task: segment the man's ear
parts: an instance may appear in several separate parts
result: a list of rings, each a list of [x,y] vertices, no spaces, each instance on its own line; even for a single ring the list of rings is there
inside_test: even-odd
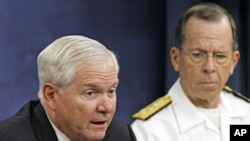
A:
[[[56,94],[57,92],[57,87],[51,83],[45,83],[43,86],[43,91],[44,101],[48,107],[49,108],[52,110],[55,110],[55,104],[57,96]]]
[[[175,70],[175,71],[179,71],[179,67],[180,63],[179,65],[180,60],[179,62],[180,58],[180,49],[176,48],[177,47],[172,47],[170,51],[171,62]]]

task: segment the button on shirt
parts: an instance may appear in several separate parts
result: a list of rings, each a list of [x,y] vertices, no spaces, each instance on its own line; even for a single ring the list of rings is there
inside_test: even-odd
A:
[[[179,78],[171,88],[166,96],[171,96],[172,100],[172,103],[145,121],[137,119],[131,125],[134,131],[138,141],[190,141],[229,141],[230,134],[229,125],[232,124],[250,124],[250,104],[239,98],[230,93],[223,91],[221,93],[221,101],[220,106],[218,111],[219,117],[218,121],[219,127],[215,125],[215,123],[195,106],[187,97],[184,93],[180,85]]]

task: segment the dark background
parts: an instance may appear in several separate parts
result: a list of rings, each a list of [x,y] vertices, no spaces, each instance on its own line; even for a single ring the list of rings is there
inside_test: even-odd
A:
[[[120,74],[120,84],[118,90],[118,104],[116,116],[130,123],[132,114],[149,103],[157,97],[164,95],[177,78],[177,74],[173,69],[169,59],[169,50],[172,46],[175,26],[180,15],[192,5],[201,2],[208,2],[205,0],[38,0],[1,0],[0,3],[0,120],[10,116],[17,112],[21,106],[29,100],[37,98],[38,84],[37,76],[36,59],[37,54],[52,41],[61,36],[75,34],[81,34],[96,39],[118,54],[121,69]],[[249,83],[250,79],[249,73],[250,69],[249,45],[250,17],[250,3],[246,0],[214,0],[209,2],[214,2],[222,6],[230,12],[235,19],[238,27],[240,49],[241,53],[241,59],[234,74],[230,79],[228,84],[236,90],[246,95],[250,95]]]

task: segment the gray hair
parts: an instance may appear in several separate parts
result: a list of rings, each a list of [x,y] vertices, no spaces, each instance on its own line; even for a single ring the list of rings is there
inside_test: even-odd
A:
[[[49,82],[55,84],[59,88],[59,92],[63,94],[65,89],[70,83],[74,78],[74,75],[78,66],[83,67],[83,68],[89,65],[89,64],[104,63],[108,60],[113,61],[117,71],[117,75],[119,72],[119,65],[116,57],[114,53],[106,48],[104,45],[97,41],[83,36],[77,35],[69,35],[71,36],[66,36],[59,38],[46,47],[45,49],[41,51],[37,58],[38,74],[39,83],[39,87],[38,97],[43,101],[43,96],[42,87],[44,83]]]
[[[203,3],[201,4],[195,5],[185,12],[179,20],[177,25],[175,35],[175,39],[174,46],[178,48],[181,48],[183,43],[185,39],[185,35],[186,25],[188,21],[191,17],[196,17],[209,21],[215,22],[219,21],[222,17],[226,16],[228,19],[230,23],[232,31],[232,46],[233,50],[237,50],[238,46],[237,37],[237,31],[235,22],[231,15],[230,15],[228,11],[216,4],[212,3]]]

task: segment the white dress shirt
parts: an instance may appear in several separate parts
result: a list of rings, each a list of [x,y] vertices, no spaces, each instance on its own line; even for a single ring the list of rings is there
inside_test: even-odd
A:
[[[50,123],[51,123],[52,126],[56,134],[58,141],[70,141],[70,139],[56,127],[53,123],[48,116],[47,114],[47,118],[48,117]]]

